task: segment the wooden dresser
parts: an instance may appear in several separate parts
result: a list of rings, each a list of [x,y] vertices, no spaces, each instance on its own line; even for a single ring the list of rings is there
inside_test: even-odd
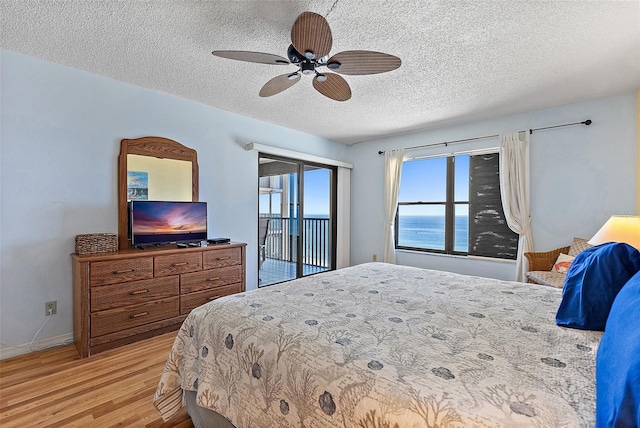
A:
[[[245,291],[245,258],[246,243],[232,243],[205,247],[177,248],[173,246],[141,250],[137,249],[127,249],[112,253],[88,255],[72,255],[74,314],[74,340],[81,356],[86,357],[99,352],[177,329],[192,309],[220,297]]]

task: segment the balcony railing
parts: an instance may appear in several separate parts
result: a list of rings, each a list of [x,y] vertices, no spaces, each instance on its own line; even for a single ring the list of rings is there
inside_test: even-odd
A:
[[[297,262],[297,238],[299,234],[298,227],[298,219],[294,218],[271,217],[269,224],[265,246],[265,255],[268,258],[293,262]],[[303,218],[303,263],[309,265],[321,267],[330,268],[330,223],[328,218]]]

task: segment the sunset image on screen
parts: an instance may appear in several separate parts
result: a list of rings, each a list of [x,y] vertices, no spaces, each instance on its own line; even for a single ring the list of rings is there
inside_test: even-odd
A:
[[[205,203],[192,203],[144,201],[146,202],[134,202],[132,210],[132,229],[134,240],[139,244],[160,242],[183,241],[206,239],[207,231],[207,209]]]

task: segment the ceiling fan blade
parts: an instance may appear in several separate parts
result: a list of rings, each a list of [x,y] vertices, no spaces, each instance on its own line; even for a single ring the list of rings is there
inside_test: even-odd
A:
[[[328,74],[316,75],[313,79],[313,87],[319,92],[329,98],[339,101],[345,101],[351,98],[351,91],[349,86],[345,79],[338,75],[331,73],[326,73]],[[319,76],[323,76],[327,79],[323,81],[318,80]]]
[[[216,56],[236,60],[250,62],[267,64],[284,65],[290,64],[289,60],[283,57],[277,55],[265,53],[245,51],[220,50],[211,52]]]
[[[318,14],[309,11],[301,13],[294,23],[291,32],[291,36],[292,44],[298,52],[310,59],[319,59],[329,54],[332,44],[332,37],[330,28],[325,18]]]
[[[282,75],[278,76],[268,81],[261,89],[259,93],[260,97],[267,97],[272,96],[285,90],[292,86],[300,80],[300,73],[289,73]]]
[[[395,56],[388,54],[374,51],[356,50],[339,52],[327,60],[327,67],[337,73],[348,75],[361,75],[382,73],[394,70],[400,67],[401,63],[401,59]]]

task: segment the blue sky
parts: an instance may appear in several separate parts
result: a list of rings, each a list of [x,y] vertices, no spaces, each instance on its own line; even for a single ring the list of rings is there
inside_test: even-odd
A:
[[[305,216],[308,217],[315,215],[328,215],[330,207],[330,175],[331,171],[327,169],[314,169],[316,170],[306,171],[304,177],[304,204]]]
[[[429,158],[407,161],[403,163],[399,202],[444,202],[446,198],[446,158],[440,157],[436,158]],[[469,155],[457,155],[455,166],[455,200],[460,201],[468,201],[469,185]],[[401,215],[444,215],[444,208],[439,206],[406,206],[401,209]],[[466,207],[459,208],[466,211]]]

